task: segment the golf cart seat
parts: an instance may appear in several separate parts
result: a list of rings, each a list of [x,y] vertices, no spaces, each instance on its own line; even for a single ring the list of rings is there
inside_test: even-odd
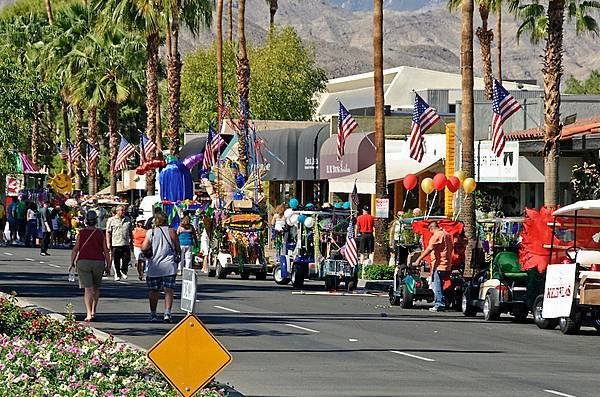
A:
[[[494,278],[504,278],[509,279],[515,281],[527,281],[527,273],[522,271],[518,259],[518,255],[513,252],[507,251],[505,252],[501,252],[496,255],[494,259],[494,267],[495,271]]]

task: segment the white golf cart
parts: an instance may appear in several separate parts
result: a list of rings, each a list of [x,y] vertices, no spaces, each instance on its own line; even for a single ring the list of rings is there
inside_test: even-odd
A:
[[[554,237],[550,245],[550,263],[547,269],[541,316],[534,316],[535,323],[542,328],[538,320],[558,319],[558,324],[562,333],[567,334],[574,334],[578,332],[581,326],[594,326],[600,333],[600,200],[589,200],[577,202],[559,209],[553,212],[554,220],[552,224]]]

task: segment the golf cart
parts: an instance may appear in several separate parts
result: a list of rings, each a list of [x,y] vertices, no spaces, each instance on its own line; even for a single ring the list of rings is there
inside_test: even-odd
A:
[[[553,212],[554,219],[552,223],[553,236],[550,246],[549,264],[547,268],[544,293],[538,297],[541,315],[533,318],[540,328],[547,328],[540,320],[552,321],[552,329],[558,324],[562,334],[577,334],[581,326],[593,326],[600,333],[600,200],[588,200],[578,202],[558,209]]]
[[[389,300],[391,305],[398,306],[402,308],[412,308],[414,301],[425,301],[429,303],[434,302],[434,294],[429,284],[429,264],[425,264],[422,269],[413,265],[421,253],[419,245],[411,244],[401,244],[396,251],[396,267],[392,284],[389,290]],[[461,259],[464,252],[463,244],[455,244],[454,249],[458,252],[453,257],[451,274],[449,280],[444,283],[443,290],[448,302],[448,306],[456,310],[460,309],[460,298],[462,294],[462,263]],[[455,242],[463,230],[463,223],[440,218],[436,219],[410,218],[403,221],[410,223],[413,232],[423,237],[423,247],[427,246],[432,235],[428,228],[430,222],[435,220],[443,230],[451,234]]]
[[[229,273],[239,274],[242,279],[248,279],[250,275],[255,275],[257,280],[265,280],[267,275],[267,266],[264,253],[267,229],[264,220],[260,214],[249,212],[236,212],[222,220],[215,230],[215,237],[211,243],[211,248],[209,266],[209,276],[216,276],[220,279],[226,278]]]
[[[350,214],[348,210],[332,209],[330,210],[313,211],[301,210],[296,211],[290,216],[285,236],[285,253],[278,258],[278,264],[274,267],[273,274],[275,282],[279,285],[285,285],[291,282],[294,288],[303,288],[305,279],[320,281],[324,281],[326,290],[337,289],[342,282],[348,291],[355,290],[358,277],[357,268],[349,263],[343,256],[340,248],[345,243]]]

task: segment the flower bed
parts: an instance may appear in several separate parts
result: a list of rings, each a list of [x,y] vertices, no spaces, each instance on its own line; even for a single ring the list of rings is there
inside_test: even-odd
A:
[[[106,397],[119,396],[177,396],[176,392],[154,368],[143,353],[125,346],[116,344],[111,338],[103,342],[95,337],[90,329],[75,322],[72,315],[68,315],[64,321],[55,320],[34,310],[24,310],[17,306],[15,298],[10,299],[0,298],[0,396],[102,396]],[[224,395],[224,390],[216,383],[200,392],[200,396],[215,397]]]

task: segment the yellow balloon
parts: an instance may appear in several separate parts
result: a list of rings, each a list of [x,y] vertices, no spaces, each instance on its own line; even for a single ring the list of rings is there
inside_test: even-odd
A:
[[[463,183],[463,189],[466,194],[469,194],[475,191],[477,185],[476,181],[472,178],[466,178]]]
[[[434,188],[434,183],[432,178],[424,178],[421,183],[421,189],[427,194],[429,194],[433,192]]]
[[[464,182],[466,178],[466,174],[465,172],[461,170],[457,170],[456,172],[455,170],[454,176],[456,176],[460,181],[462,183]]]

